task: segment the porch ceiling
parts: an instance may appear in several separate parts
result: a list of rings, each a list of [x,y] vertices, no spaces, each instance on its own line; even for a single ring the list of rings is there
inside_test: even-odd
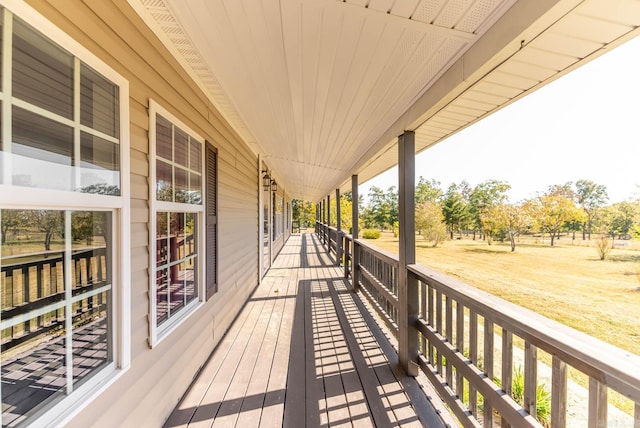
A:
[[[260,153],[291,196],[316,201],[340,186],[347,190],[347,178],[358,172],[363,182],[396,164],[395,139],[403,130],[416,130],[418,152],[426,148],[598,54],[610,44],[618,44],[636,34],[640,23],[640,3],[636,0],[517,0],[128,0],[206,92],[212,102],[256,153]]]

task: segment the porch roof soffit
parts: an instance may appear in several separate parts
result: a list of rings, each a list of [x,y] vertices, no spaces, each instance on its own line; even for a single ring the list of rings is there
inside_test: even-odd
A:
[[[292,197],[317,201],[337,188],[350,189],[350,174],[359,173],[361,182],[397,164],[395,139],[403,130],[415,130],[417,152],[427,148],[572,69],[636,33],[640,19],[639,2],[632,0],[597,1],[561,0],[392,0],[189,0],[128,0],[250,148],[266,162]]]

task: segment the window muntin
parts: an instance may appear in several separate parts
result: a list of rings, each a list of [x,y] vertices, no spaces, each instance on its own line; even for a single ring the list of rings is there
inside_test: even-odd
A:
[[[110,211],[12,210],[1,210],[0,215],[2,243],[0,262],[2,373],[2,426],[15,426],[77,389],[113,361],[112,322],[113,313],[112,284],[113,220]]]
[[[152,324],[150,342],[153,346],[183,319],[190,314],[197,304],[204,299],[204,260],[201,256],[203,252],[205,211],[203,200],[203,139],[155,102],[150,100],[152,172],[151,179],[155,184],[151,197],[152,249],[152,259],[153,273],[150,284],[152,299]]]
[[[120,112],[119,87],[46,37],[19,18],[13,18],[13,36],[11,40],[11,87],[2,88],[3,109],[8,109],[11,120],[11,141],[2,141],[0,159],[4,173],[0,175],[0,184],[88,193],[95,192],[95,188],[108,189],[109,195],[119,195],[121,186],[120,161]]]

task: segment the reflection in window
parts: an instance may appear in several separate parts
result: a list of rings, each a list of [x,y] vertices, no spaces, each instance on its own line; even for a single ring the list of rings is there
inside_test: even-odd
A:
[[[3,184],[61,190],[116,195],[120,194],[119,88],[20,19],[13,18],[13,37],[9,40],[10,48],[2,53],[2,63],[10,63],[12,68],[10,87],[2,88],[3,92],[11,95],[14,105],[2,104],[3,109],[10,108],[12,132],[12,141],[3,141],[0,146],[0,163],[5,173],[0,178]],[[80,76],[79,82],[73,79],[76,73]]]
[[[160,325],[175,316],[189,303],[198,297],[198,292],[196,272],[197,268],[197,214],[181,212],[157,212],[156,217],[156,323]]]
[[[173,125],[170,121],[160,115],[156,114],[156,174],[156,200],[162,201],[202,205],[202,182],[201,178],[202,170],[202,143],[177,126]]]
[[[113,360],[111,321],[112,260],[112,212],[88,211],[76,212],[48,210],[1,210],[0,215],[0,228],[2,235],[0,274],[1,315],[3,327],[1,335],[2,387],[3,426],[15,426],[24,422],[44,407],[65,396],[94,375]],[[65,230],[71,230],[71,235],[65,234]]]

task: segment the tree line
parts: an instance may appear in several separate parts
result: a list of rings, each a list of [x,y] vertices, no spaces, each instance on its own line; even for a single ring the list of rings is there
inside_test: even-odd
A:
[[[420,177],[415,189],[415,219],[417,232],[436,246],[444,240],[465,234],[475,239],[484,239],[490,244],[496,239],[510,242],[512,251],[516,249],[516,237],[525,234],[537,234],[548,236],[551,247],[562,233],[571,233],[576,240],[576,234],[580,234],[583,240],[591,239],[593,233],[616,238],[640,237],[640,200],[608,204],[609,199],[606,187],[589,180],[580,180],[552,186],[530,198],[518,203],[510,203],[508,199],[509,183],[497,180],[487,180],[473,187],[467,182],[453,183],[445,190],[437,180]],[[359,202],[361,227],[394,230],[397,234],[398,216],[398,191],[394,185],[385,190],[374,186],[369,191],[367,204],[361,197]],[[294,205],[294,218],[302,218],[306,215],[308,225],[315,221],[315,208],[313,204],[298,201]],[[350,230],[351,196],[349,192],[341,197],[342,230]],[[332,207],[331,222],[335,226],[335,202]]]

